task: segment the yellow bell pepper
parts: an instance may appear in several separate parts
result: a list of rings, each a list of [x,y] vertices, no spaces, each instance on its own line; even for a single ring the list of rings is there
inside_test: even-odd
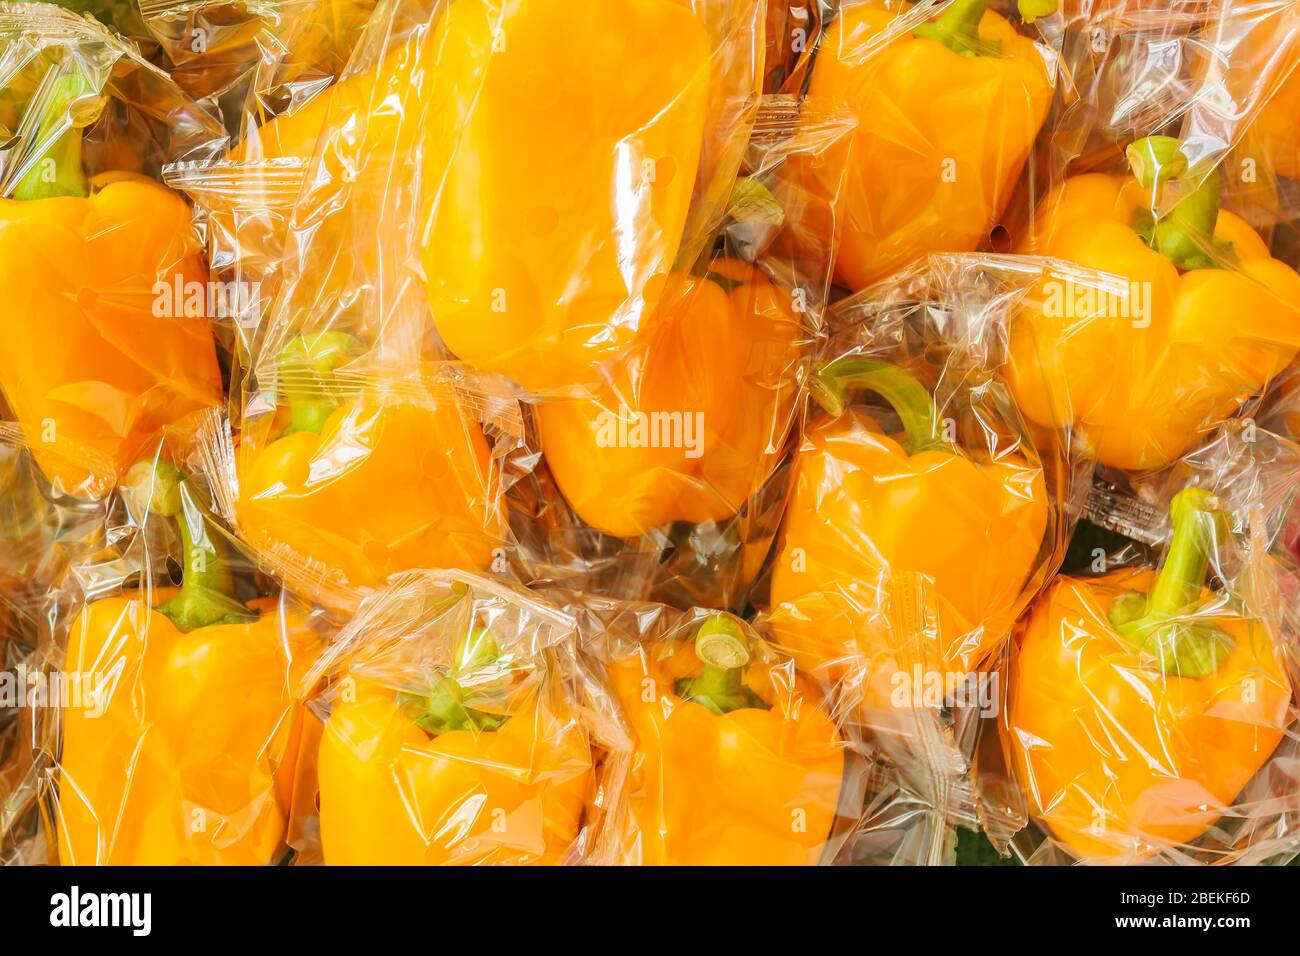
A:
[[[53,145],[18,182],[12,198],[0,199],[0,282],[6,290],[4,311],[0,315],[0,387],[42,470],[62,493],[101,497],[158,433],[191,412],[222,402],[222,384],[207,314],[208,276],[186,204],[177,194],[141,176],[109,172],[87,179],[81,164],[81,130],[66,127],[69,106],[93,95],[83,76],[71,75],[54,82],[52,94],[38,105],[33,136],[54,139]]]
[[[155,474],[131,475],[148,489],[151,513],[175,516],[186,560],[180,589],[157,588],[152,609],[140,595],[111,597],[89,603],[71,626],[64,669],[72,696],[63,711],[56,814],[59,860],[66,865],[266,865],[283,845],[302,714],[296,686],[321,645],[305,618],[277,613],[272,599],[241,603],[230,597],[229,568],[173,467],[162,463]]]
[[[687,4],[671,0],[613,0],[580,10],[564,0],[456,0],[426,32],[407,39],[372,70],[348,78],[297,111],[263,126],[236,152],[236,158],[310,157],[323,130],[330,137],[351,123],[365,130],[358,144],[324,148],[321,159],[332,181],[357,181],[348,202],[366,209],[335,211],[325,219],[325,234],[346,235],[347,223],[368,223],[387,238],[379,246],[402,249],[392,216],[375,208],[396,189],[412,190],[404,164],[422,142],[423,180],[429,215],[423,263],[434,320],[443,342],[457,357],[484,371],[504,373],[529,390],[558,390],[596,380],[596,368],[624,352],[636,335],[646,284],[676,261],[695,189],[712,103],[712,41],[704,23]],[[664,36],[674,41],[649,56],[644,39]],[[363,265],[368,252],[356,238],[375,229],[350,231]],[[351,266],[351,251],[330,269]]]
[[[586,732],[575,711],[539,660],[526,674],[515,657],[508,668],[496,668],[497,648],[489,630],[475,629],[432,685],[400,690],[359,670],[343,676],[319,748],[320,827],[325,863],[337,865],[515,865],[563,863],[577,839],[593,774],[593,757]]]
[[[431,75],[433,102],[445,105],[426,141],[425,174],[432,200],[423,261],[435,326],[454,355],[483,371],[503,373],[530,391],[554,390],[594,381],[596,368],[627,350],[648,307],[642,298],[652,277],[669,270],[679,253],[710,115],[711,39],[704,23],[687,4],[670,0],[618,0],[576,8],[569,0],[532,0],[501,5],[493,0],[462,0],[449,6],[437,30],[438,70]],[[656,36],[672,42],[646,46]]]
[[[953,0],[937,19],[887,37],[896,20],[913,9],[895,0],[867,0],[843,6],[818,48],[808,93],[810,99],[849,107],[859,119],[846,160],[847,174],[836,215],[837,277],[852,289],[862,289],[929,253],[974,251],[986,238],[1005,208],[1053,98],[1053,82],[1042,52],[1003,17],[987,9],[989,0]],[[841,170],[821,163],[810,174],[824,179],[823,194],[837,195]]]
[[[659,277],[646,288],[647,315],[631,353],[614,365],[595,397],[540,404],[535,411],[542,448],[551,471],[567,501],[587,524],[615,536],[633,537],[674,521],[717,522],[736,514],[769,475],[783,450],[798,391],[798,368],[801,327],[789,296],[751,265],[726,258],[711,264],[710,278]]]
[[[1005,737],[1033,813],[1071,853],[1083,860],[1112,863],[1140,862],[1164,848],[1190,843],[1211,827],[1283,740],[1291,694],[1281,647],[1263,622],[1250,618],[1204,586],[1211,543],[1226,530],[1214,498],[1203,489],[1184,489],[1172,505],[1172,542],[1160,572],[1125,570],[1093,579],[1058,578],[1033,609],[1013,660]]]
[[[1024,307],[1010,317],[1009,381],[1019,406],[1030,419],[1048,428],[1069,428],[1082,452],[1108,465],[1133,470],[1159,467],[1182,455],[1293,360],[1300,345],[1300,275],[1269,255],[1267,247],[1244,220],[1218,207],[1220,185],[1217,170],[1156,223],[1152,200],[1161,185],[1185,174],[1188,165],[1176,139],[1150,136],[1129,146],[1133,177],[1088,174],[1072,177],[1043,200],[1034,231],[1023,250],[1064,260],[1127,279],[1125,289],[1098,289],[1096,281],[1075,280],[1050,271],[1024,296]]]
[[[610,677],[634,738],[624,817],[617,822],[618,862],[627,865],[813,865],[821,860],[837,814],[844,763],[844,744],[834,724],[818,703],[811,685],[769,655],[760,658],[741,624],[727,614],[707,617],[690,640],[669,639],[649,644],[610,663]]]
[[[376,388],[372,396],[336,402],[327,381],[334,369],[356,355],[360,344],[345,334],[330,332],[295,340],[286,348],[281,368],[290,419],[265,444],[242,443],[237,451],[239,482],[235,509],[241,535],[317,601],[342,610],[353,608],[363,592],[379,587],[392,573],[415,568],[487,569],[505,536],[505,511],[499,475],[480,425],[469,417],[454,395],[415,394],[408,388]]]
[[[830,413],[809,425],[794,463],[793,487],[771,583],[771,632],[805,669],[864,669],[871,681],[864,690],[866,707],[889,708],[897,673],[911,674],[915,667],[959,679],[972,672],[1009,631],[1043,543],[1050,510],[1041,467],[1006,449],[994,459],[959,447],[942,437],[935,403],[925,388],[900,367],[850,354],[831,363],[818,376],[820,397]],[[891,438],[866,408],[846,406],[847,391],[861,386],[881,393],[899,415],[905,435]]]

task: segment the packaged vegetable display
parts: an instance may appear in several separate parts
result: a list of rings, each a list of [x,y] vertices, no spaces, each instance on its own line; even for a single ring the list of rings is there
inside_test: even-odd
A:
[[[268,867],[265,878],[373,882],[371,869],[437,866],[652,867],[639,878],[684,881],[694,867],[802,867],[1116,865],[1182,893],[1153,866],[1289,866],[1300,853],[1300,0],[0,0],[0,568],[0,865],[141,867]],[[475,921],[462,891],[423,869],[384,884],[381,917],[411,913],[402,892],[433,901],[434,928]],[[563,930],[595,912],[633,913],[572,894],[540,924]],[[477,889],[504,929],[524,925],[527,896]],[[266,904],[292,935],[327,922],[275,891]],[[1072,898],[1080,924],[1130,912]],[[957,890],[937,903],[970,923],[978,901]],[[51,869],[51,880],[97,901],[92,881]],[[330,923],[369,918],[360,893]],[[715,890],[676,903],[721,911]],[[158,896],[159,927],[183,911]],[[1017,897],[1012,925],[1041,909]]]

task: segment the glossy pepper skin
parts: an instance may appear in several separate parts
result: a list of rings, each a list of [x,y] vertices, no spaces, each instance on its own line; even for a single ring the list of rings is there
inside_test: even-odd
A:
[[[844,745],[834,724],[817,702],[809,685],[786,664],[753,660],[740,624],[725,615],[706,618],[693,640],[671,639],[651,644],[610,664],[611,683],[635,738],[625,817],[619,832],[619,863],[626,865],[751,865],[774,866],[815,865],[820,861],[836,815],[844,763]]]
[[[1158,467],[1178,458],[1292,361],[1300,344],[1300,275],[1269,255],[1267,247],[1243,219],[1218,208],[1219,174],[1214,172],[1153,229],[1152,192],[1187,169],[1176,139],[1150,136],[1128,148],[1135,176],[1087,174],[1071,178],[1044,200],[1025,250],[1121,276],[1129,287],[1089,299],[1087,281],[1046,275],[1028,295],[1010,323],[1009,382],[1022,411],[1039,425],[1070,429],[1085,453],[1108,465],[1133,471]],[[1212,232],[1215,249],[1202,248]]]
[[[504,510],[497,473],[483,432],[452,396],[382,395],[337,404],[295,384],[284,386],[291,414],[287,427],[264,446],[238,448],[239,484],[236,511],[241,535],[253,546],[287,563],[306,578],[318,582],[311,596],[333,608],[350,609],[363,591],[379,587],[393,573],[414,568],[453,567],[484,571],[504,537]],[[290,344],[283,365],[286,375],[329,375],[330,367],[344,362],[356,349],[356,341],[337,333],[327,333]]]
[[[653,276],[668,271],[679,253],[710,113],[711,41],[704,23],[687,4],[671,0],[621,0],[576,6],[567,0],[459,0],[448,8],[437,27],[438,69],[429,79],[433,102],[444,104],[426,138],[425,179],[432,197],[423,263],[434,320],[441,339],[456,356],[481,370],[502,373],[530,391],[554,391],[595,381],[595,369],[627,350],[646,311],[641,296]],[[651,37],[672,37],[672,43],[646,46]]]
[[[1060,577],[1038,601],[1024,629],[1013,664],[1008,724],[1004,732],[1032,812],[1070,852],[1082,860],[1112,863],[1139,862],[1165,847],[1192,842],[1211,827],[1283,739],[1291,693],[1278,644],[1262,622],[1245,617],[1204,588],[1213,500],[1202,488],[1181,491],[1173,506],[1173,543],[1161,573],[1128,570],[1089,579]]]
[[[1053,83],[1041,52],[1003,17],[987,10],[988,0],[955,0],[938,18],[883,42],[885,32],[912,8],[892,0],[869,0],[844,6],[819,45],[808,98],[850,107],[860,120],[847,156],[847,176],[838,207],[836,272],[840,282],[857,291],[931,252],[973,252],[987,236],[1007,203],[1053,98]],[[824,189],[835,196],[840,172],[826,168]]]
[[[1274,173],[1294,179],[1300,178],[1300,68],[1294,68],[1290,74],[1260,111],[1252,127],[1252,132],[1266,151]]]
[[[801,326],[789,296],[754,267],[728,258],[711,264],[709,278],[659,276],[647,291],[648,317],[631,352],[611,369],[596,397],[539,404],[535,410],[544,457],[566,499],[586,524],[613,535],[629,538],[677,520],[700,524],[734,516],[769,475],[784,447],[796,400]]]
[[[1011,628],[1021,592],[1034,569],[1049,518],[1049,503],[1041,468],[1006,450],[994,460],[948,443],[936,433],[938,413],[928,392],[900,367],[851,354],[828,365],[819,375],[822,400],[831,412],[810,424],[795,460],[792,494],[773,571],[771,628],[777,639],[807,669],[865,665],[871,680],[866,699],[868,706],[886,706],[894,674],[918,666],[943,673],[970,673]],[[865,387],[882,393],[900,416],[906,435],[892,438],[864,407],[844,407],[848,388]]]
[[[319,762],[321,841],[327,865],[542,865],[562,863],[578,836],[594,764],[585,731],[565,701],[537,686],[513,695],[501,709],[489,711],[470,706],[472,682],[461,687],[454,673],[442,679],[427,696],[406,695],[365,676],[349,676],[350,692],[335,699],[320,745]]]
[[[216,405],[223,399],[220,375],[206,312],[207,273],[187,205],[176,193],[148,179],[127,173],[105,173],[87,180],[81,167],[80,130],[70,128],[19,182],[12,198],[0,199],[0,280],[7,291],[0,312],[0,388],[45,474],[66,493],[97,497],[106,493],[151,438],[192,411]],[[56,134],[68,105],[92,94],[84,80],[74,76],[57,82],[37,121],[38,136]]]
[[[66,673],[82,676],[83,695],[63,709],[57,814],[59,860],[64,865],[267,865],[284,842],[302,715],[295,693],[297,681],[322,648],[305,618],[278,615],[273,600],[257,600],[244,605],[226,596],[221,560],[214,543],[196,513],[184,514],[175,471],[163,468],[153,484],[154,511],[176,513],[188,561],[182,588],[156,590],[152,609],[140,597],[114,596],[88,604],[72,625],[66,655]]]

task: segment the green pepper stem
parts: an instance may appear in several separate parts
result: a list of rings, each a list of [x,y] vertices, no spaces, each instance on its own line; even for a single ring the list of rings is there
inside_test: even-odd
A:
[[[180,470],[169,461],[139,461],[127,474],[127,484],[137,501],[146,502],[149,512],[174,519],[182,545],[182,581],[179,594],[156,609],[184,632],[216,624],[237,623],[255,619],[256,615],[233,596],[233,580],[228,563],[210,530],[207,520],[190,495]]]
[[[417,726],[429,733],[436,735],[467,730],[492,732],[500,728],[511,717],[506,714],[492,713],[469,707],[464,703],[464,690],[458,681],[448,676],[440,679],[430,694],[423,695],[400,692],[397,696],[398,705],[406,711]]]
[[[949,446],[938,434],[938,411],[932,395],[910,374],[898,366],[878,360],[856,355],[848,355],[830,362],[817,373],[813,384],[814,396],[826,411],[833,415],[841,414],[845,409],[849,392],[857,388],[869,390],[881,395],[895,411],[905,431],[904,449],[910,455],[929,448]]]
[[[739,709],[752,706],[751,697],[743,683],[742,668],[722,668],[712,665],[706,665],[699,674],[681,683],[677,689],[682,698],[704,707],[718,714],[724,714]]]
[[[1231,638],[1220,628],[1211,624],[1178,620],[1198,603],[1210,566],[1210,554],[1222,524],[1222,517],[1213,494],[1202,488],[1185,488],[1176,495],[1171,505],[1170,517],[1172,531],[1170,545],[1154,584],[1145,596],[1130,591],[1113,601],[1108,613],[1109,620],[1119,634],[1159,660],[1166,673],[1195,678],[1207,676],[1221,666],[1232,646]]]
[[[736,670],[744,667],[750,660],[748,644],[742,625],[729,614],[718,613],[711,616],[702,624],[697,633],[694,647],[696,655],[703,663],[724,669]]]
[[[489,667],[497,661],[501,654],[499,646],[487,627],[473,627],[457,647],[451,671],[442,676],[429,694],[424,695],[402,692],[397,695],[398,703],[422,729],[435,735],[460,730],[495,731],[509,719],[509,715],[483,711],[467,706],[464,701],[464,689],[454,674]]]
[[[69,117],[71,103],[93,92],[88,80],[80,71],[57,78],[52,85],[50,94],[31,104],[29,111],[38,111],[30,117],[24,116],[23,125],[29,128],[34,141],[39,144],[54,136],[53,140],[35,159],[14,187],[13,198],[23,202],[65,196],[84,198],[89,195],[89,183],[82,164],[82,134]]]
[[[1221,194],[1221,180],[1217,171],[1212,170],[1196,188],[1181,199],[1164,219],[1156,219],[1156,196],[1160,185],[1183,176],[1188,172],[1187,157],[1182,153],[1180,140],[1167,136],[1149,136],[1136,141],[1127,148],[1126,155],[1136,179],[1151,196],[1151,208],[1140,211],[1135,227],[1151,247],[1183,270],[1215,268],[1225,259],[1231,261],[1233,253],[1232,243],[1215,239]]]
[[[982,40],[979,34],[979,25],[989,5],[989,0],[953,0],[940,16],[933,21],[920,25],[913,30],[913,37],[935,40],[961,56],[1000,56],[1000,43]]]
[[[331,373],[360,354],[362,350],[361,342],[350,334],[334,330],[293,339],[280,353],[280,367],[285,380],[280,391],[290,411],[290,422],[284,434],[299,432],[319,433],[339,403],[333,399],[330,384]]]

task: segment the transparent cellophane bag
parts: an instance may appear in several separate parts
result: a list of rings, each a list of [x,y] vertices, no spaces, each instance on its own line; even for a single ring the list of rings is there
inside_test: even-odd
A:
[[[375,5],[375,0],[260,0],[256,3],[237,3],[226,0],[139,0],[138,24],[131,24],[135,39],[185,91],[197,99],[235,135],[247,126],[251,101],[285,104],[284,98],[309,87],[323,88],[342,73],[354,44]]]
[[[557,399],[530,406],[531,442],[543,455],[528,481],[516,484],[511,493],[512,516],[533,583],[555,584],[632,599],[652,599],[683,607],[698,606],[743,609],[773,540],[785,498],[789,450],[802,421],[808,358],[820,336],[830,288],[830,239],[804,227],[835,203],[835,193],[812,192],[785,175],[791,156],[826,156],[853,128],[846,112],[810,116],[793,97],[764,97],[726,217],[690,273],[664,277],[655,308],[647,315],[629,354],[603,371],[603,384],[582,398]]]
[[[625,733],[617,759],[602,771],[598,845],[602,860],[616,865],[737,866],[800,866],[843,862],[862,809],[863,764],[852,744],[852,729],[831,689],[797,670],[792,659],[767,642],[746,621],[729,613],[698,608],[682,611],[658,603],[623,601],[590,593],[547,589],[543,593],[577,619],[584,657],[610,690]]]
[[[204,168],[172,169],[192,193],[223,197],[229,217],[215,216],[229,244],[220,261],[249,283],[271,282],[241,339],[241,385],[229,419],[210,414],[201,435],[203,467],[217,491],[218,507],[265,567],[298,593],[345,614],[395,573],[417,568],[449,567],[503,573],[509,569],[510,532],[504,493],[530,465],[518,404],[506,391],[481,387],[477,377],[430,345],[428,300],[409,266],[419,256],[419,137],[413,135],[425,118],[416,85],[401,84],[404,112],[379,107],[387,87],[369,78],[358,88],[375,101],[340,94],[330,102],[320,148],[310,155],[250,170],[224,160]],[[427,12],[391,4],[378,10],[358,45],[352,68],[360,73],[386,50],[387,28],[411,27],[392,55],[429,56]],[[395,126],[404,131],[403,148],[380,142]],[[391,70],[383,83],[398,83]],[[335,283],[345,275],[355,286]]]
[[[581,10],[552,0],[500,9],[484,1],[412,3],[379,3],[338,83],[304,83],[284,96],[255,91],[242,139],[224,161],[255,190],[260,168],[278,177],[285,161],[306,166],[306,185],[285,225],[283,283],[294,306],[268,315],[274,339],[341,324],[335,303],[344,297],[362,313],[385,349],[445,358],[444,348],[484,372],[511,376],[527,391],[561,390],[591,381],[598,367],[624,350],[644,310],[644,286],[652,276],[694,261],[725,208],[757,104],[761,9],[757,0],[663,0]],[[377,307],[389,288],[425,285],[437,337],[427,315],[399,322]],[[650,63],[638,46],[647,26],[676,32],[680,42]],[[528,156],[529,176],[513,168]],[[607,130],[595,140],[587,121]],[[555,111],[556,98],[573,100]],[[535,129],[517,117],[537,118]]]
[[[301,861],[340,865],[551,865],[602,862],[595,830],[602,785],[618,788],[617,762],[626,738],[606,687],[578,653],[576,622],[545,599],[520,587],[460,571],[416,571],[395,577],[388,588],[368,598],[307,676],[306,683],[323,687],[310,705],[319,722],[319,747],[310,770],[318,790],[319,815],[305,818],[295,841]]]
[[[1074,428],[1086,451],[1107,465],[1133,472],[1162,467],[1187,452],[1294,359],[1300,340],[1300,284],[1295,270],[1269,253],[1269,221],[1276,207],[1268,161],[1247,133],[1291,66],[1298,26],[1293,6],[1266,0],[1170,4],[1129,2],[1082,5],[1066,22],[1062,57],[1075,92],[1048,122],[1044,163],[1034,174],[1041,186],[1032,219],[1009,226],[1008,244],[1017,252],[1052,256],[1125,279],[1128,290],[1097,304],[1066,303],[1062,315],[1028,310],[1016,348],[1026,368],[1047,370],[1037,378],[1017,375],[1015,389],[1024,412],[1040,424]]]
[[[1227,429],[1195,453],[1140,482],[1129,492],[1166,520],[1136,532],[1155,542],[1127,541],[1114,548],[1097,547],[1052,583],[1021,622],[1001,666],[1010,690],[995,733],[988,727],[980,749],[981,818],[994,845],[1030,865],[1092,864],[1241,865],[1286,863],[1300,851],[1300,832],[1295,687],[1298,670],[1295,613],[1296,559],[1286,543],[1287,518],[1294,512],[1300,448],[1248,421]]]
[[[451,567],[519,576],[505,493],[531,469],[533,454],[525,447],[518,405],[510,396],[484,395],[448,364],[421,364],[400,380],[392,368],[370,366],[322,371],[286,361],[249,401],[239,430],[219,411],[208,415],[196,432],[195,466],[213,486],[217,511],[234,528],[262,568],[296,592],[336,612],[350,614],[364,596],[383,587],[390,575],[413,569]],[[329,337],[304,336],[309,349],[319,342],[332,349]]]
[[[171,463],[174,448],[160,446],[137,463],[107,502],[99,548],[80,557],[46,599],[38,645],[27,661],[28,685],[40,680],[41,695],[24,726],[34,742],[26,796],[35,807],[27,861],[84,865],[266,865],[284,859],[305,712],[297,681],[319,654],[331,622],[257,573],[230,535],[212,517],[203,483]]]
[[[1048,129],[1051,167],[1043,171],[1049,186],[1056,186],[1063,175],[1094,169],[1113,161],[1134,138],[1167,131],[1183,140],[1197,178],[1204,177],[1245,134],[1280,86],[1295,61],[1296,12],[1283,0],[1074,0],[1063,5],[1062,58],[1073,95],[1060,101]]]
[[[49,613],[58,611],[61,587],[69,567],[101,547],[105,502],[56,496],[25,446],[0,443],[0,865],[44,861],[45,850],[36,799],[42,766],[37,757],[49,686],[41,664]]]
[[[803,95],[823,109],[848,108],[860,122],[833,162],[802,174],[812,179],[847,174],[834,221],[823,221],[817,228],[835,237],[837,282],[850,292],[859,291],[933,253],[963,253],[987,249],[1005,252],[1002,222],[1023,217],[1037,193],[1032,187],[1039,135],[1062,88],[1058,52],[1061,30],[1059,16],[1034,16],[1035,3],[990,5],[986,0],[926,0],[913,4],[897,0],[844,0],[787,80],[786,91]]]
[[[225,133],[161,71],[145,62],[129,45],[94,22],[48,4],[4,4],[0,6],[0,124],[5,140],[0,155],[0,199],[5,223],[2,261],[11,304],[0,343],[0,383],[8,420],[0,426],[7,442],[27,445],[59,496],[101,497],[136,453],[186,414],[221,402],[222,382],[219,360],[207,323],[206,273],[200,239],[183,198],[153,181],[165,161],[210,159],[224,148]]]
[[[837,304],[830,317],[836,332],[817,364],[814,395],[821,408],[811,413],[793,462],[790,497],[770,573],[768,605],[756,625],[809,672],[838,682],[877,771],[876,821],[862,827],[861,855],[910,854],[915,862],[942,863],[953,852],[952,826],[976,823],[971,764],[980,715],[995,711],[1003,688],[990,666],[1019,613],[1058,566],[1089,467],[1074,459],[1066,435],[1036,428],[1021,415],[1005,382],[1007,324],[1026,292],[1054,267],[1081,282],[1102,282],[1105,278],[1039,259],[972,254],[933,257],[892,279]]]

